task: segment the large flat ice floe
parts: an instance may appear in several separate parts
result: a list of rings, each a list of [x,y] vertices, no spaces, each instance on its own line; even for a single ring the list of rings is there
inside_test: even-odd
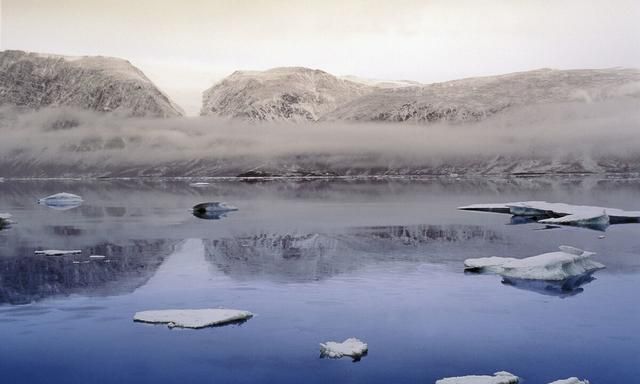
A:
[[[516,216],[524,216],[535,217],[538,222],[546,224],[555,224],[585,226],[606,226],[610,224],[629,223],[636,223],[640,222],[640,211],[627,211],[615,208],[592,206],[573,205],[561,203],[550,203],[543,201],[526,201],[522,202],[477,204],[459,207],[460,210],[491,212],[510,214]]]
[[[436,381],[436,384],[516,384],[520,382],[520,378],[508,372],[501,371],[503,372],[496,372],[493,376],[485,375],[472,375],[456,377],[444,378]],[[554,381],[548,384],[590,384],[589,380],[581,380],[575,377]]]
[[[321,357],[336,358],[340,358],[346,356],[351,357],[356,360],[367,354],[368,350],[368,345],[357,338],[349,338],[342,342],[337,342],[331,341],[320,344]]]
[[[493,376],[485,375],[473,375],[457,377],[444,378],[436,381],[436,384],[515,384],[519,383],[520,378],[508,372],[501,371],[503,372],[496,372]]]
[[[134,314],[134,321],[156,324],[166,324],[171,328],[176,327],[196,329],[233,323],[247,320],[254,315],[250,312],[241,310],[229,309],[174,309],[170,310],[154,310],[138,312]]]
[[[560,281],[604,268],[604,265],[589,259],[595,253],[568,246],[560,246],[560,251],[547,253],[522,259],[494,257],[471,259],[465,260],[464,264],[466,270],[477,272],[485,272],[496,273],[506,277],[521,279],[546,280]]]

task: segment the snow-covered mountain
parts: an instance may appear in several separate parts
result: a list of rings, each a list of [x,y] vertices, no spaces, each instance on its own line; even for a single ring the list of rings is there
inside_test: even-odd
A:
[[[134,116],[172,117],[183,116],[182,110],[163,93],[138,69],[126,60],[101,56],[91,57],[87,56],[79,57],[52,55],[9,50],[0,52],[0,105],[15,105],[31,109],[62,106],[74,107],[102,112],[117,111]]]
[[[367,85],[339,78],[323,71],[299,67],[284,67],[261,71],[237,71],[204,92],[201,116],[211,115],[260,121],[316,121],[323,115],[346,103],[372,91],[374,88]]]
[[[596,102],[614,98],[631,96],[640,97],[640,70],[629,69],[569,70],[543,69],[497,76],[471,78],[421,86],[379,89],[342,105],[322,117],[327,120],[417,122],[454,121],[477,121],[513,107],[540,104],[568,102]]]
[[[295,121],[385,121],[398,122],[411,121],[425,123],[444,121],[456,122],[477,121],[514,107],[563,102],[596,102],[619,97],[640,96],[640,69],[559,70],[545,69],[496,76],[471,78],[427,85],[408,81],[392,81],[370,80],[349,76],[339,78],[322,71],[296,67],[292,68],[278,68],[266,71],[236,72],[211,88],[204,93],[201,115],[213,115],[262,121],[290,120]]]

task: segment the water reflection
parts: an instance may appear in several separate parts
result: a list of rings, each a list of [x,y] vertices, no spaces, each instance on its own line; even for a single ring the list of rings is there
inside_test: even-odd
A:
[[[49,204],[45,203],[41,204],[53,210],[62,211],[66,211],[74,209],[80,207],[82,204],[82,202],[76,202],[72,203],[68,203],[60,205],[61,204]]]
[[[226,274],[237,277],[265,276],[272,279],[280,279],[300,281],[324,279],[339,274],[355,270],[371,264],[392,261],[417,262],[442,262],[448,255],[434,252],[430,247],[451,243],[466,243],[481,242],[485,244],[500,241],[502,237],[492,230],[472,225],[415,225],[413,226],[386,226],[355,228],[339,233],[271,233],[263,232],[211,240],[204,240],[206,258]]]
[[[227,213],[217,212],[199,211],[193,210],[192,215],[200,219],[211,220],[219,220],[223,218],[227,217]]]
[[[150,241],[146,240],[134,241],[124,244],[102,243],[82,248],[81,255],[59,256],[35,256],[32,248],[22,248],[14,250],[16,257],[0,257],[0,304],[24,304],[54,296],[64,296],[72,294],[93,295],[110,295],[129,292],[144,284],[151,277],[167,256],[173,252],[176,242],[163,240]],[[105,259],[90,259],[89,255],[105,255]]]
[[[591,272],[576,276],[561,281],[531,280],[503,277],[502,282],[503,284],[524,290],[535,292],[544,295],[561,297],[562,298],[573,296],[578,294],[584,292],[584,288],[581,287],[597,279],[592,276],[595,271]]]

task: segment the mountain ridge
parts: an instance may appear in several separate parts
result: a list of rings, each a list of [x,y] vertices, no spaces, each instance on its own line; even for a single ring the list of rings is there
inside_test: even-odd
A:
[[[457,122],[478,121],[512,107],[549,103],[578,102],[596,102],[619,97],[640,97],[640,70],[628,68],[586,69],[558,70],[546,68],[491,76],[473,77],[429,84],[414,83],[410,81],[392,81],[359,79],[353,76],[338,77],[323,71],[300,67],[279,67],[264,71],[236,71],[204,92],[201,115],[237,118],[255,121],[376,121],[432,123],[440,121]],[[322,74],[325,87],[319,90],[314,81],[303,75],[310,72]],[[351,93],[334,85],[347,84],[353,89]]]
[[[38,109],[46,107],[74,107],[101,112],[122,111],[132,116],[141,117],[177,117],[185,115],[182,109],[150,81],[142,71],[125,59],[101,56],[69,56],[10,50],[0,51],[0,104],[8,104],[30,109]]]

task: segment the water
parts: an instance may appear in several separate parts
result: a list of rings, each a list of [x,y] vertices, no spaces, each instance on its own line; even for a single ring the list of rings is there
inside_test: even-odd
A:
[[[507,215],[456,211],[455,207],[472,203],[542,200],[638,209],[639,180],[613,179],[550,179],[464,180],[449,179],[418,181],[333,181],[248,183],[220,182],[198,189],[183,181],[6,181],[0,184],[0,212],[11,212],[17,224],[0,232],[0,365],[3,383],[211,383],[327,383],[431,383],[442,377],[506,370],[525,378],[528,383],[544,383],[571,376],[586,377],[594,383],[632,383],[640,376],[640,313],[637,294],[640,283],[640,224],[614,225],[604,232],[575,228],[540,230],[541,224],[514,224]],[[563,243],[598,252],[596,259],[608,267],[570,291],[548,291],[542,286],[506,286],[498,276],[463,274],[463,259],[491,255],[522,257],[554,250]],[[131,316],[141,309],[224,307],[249,310],[257,315],[244,324],[193,331],[134,323]],[[369,343],[370,353],[359,362],[319,359],[319,342],[357,337]],[[204,201],[228,201],[241,209],[217,220],[203,220],[190,215],[189,207]],[[82,206],[62,212],[34,204],[38,198],[61,191],[79,194],[86,200]],[[33,256],[34,249],[83,249],[83,255],[59,257]],[[106,259],[82,263],[93,253],[107,255]]]

